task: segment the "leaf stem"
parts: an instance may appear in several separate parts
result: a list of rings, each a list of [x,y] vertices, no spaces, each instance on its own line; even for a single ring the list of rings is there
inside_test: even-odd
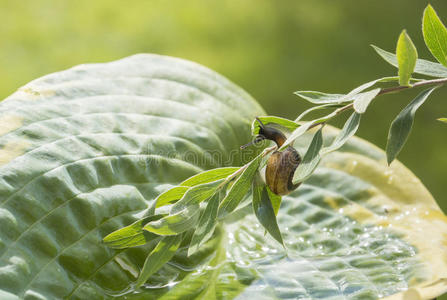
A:
[[[249,165],[251,161],[250,162],[246,164],[230,175],[216,188],[219,189],[232,180],[243,172]],[[277,149],[277,145],[263,149],[262,157],[264,157],[269,153]]]
[[[406,86],[398,86],[387,88],[382,88],[378,94],[378,95],[382,95],[397,92],[402,90],[414,88],[429,85],[442,85],[446,83],[447,83],[447,78],[438,78],[440,79],[426,80],[417,82],[412,85]],[[327,117],[327,119],[320,121],[322,122],[317,122],[311,126],[310,125],[309,130],[321,124],[325,123],[329,120],[345,111],[352,109],[354,104],[353,105],[353,102],[346,105],[335,110],[330,114]]]

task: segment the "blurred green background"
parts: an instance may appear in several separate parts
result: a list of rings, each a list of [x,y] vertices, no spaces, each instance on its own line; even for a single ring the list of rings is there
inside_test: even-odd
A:
[[[178,0],[164,1],[135,0],[131,1],[99,0],[56,1],[52,0],[0,0],[0,67],[0,99],[4,98],[32,79],[82,63],[111,61],[136,53],[149,52],[186,58],[203,64],[225,75],[253,95],[270,114],[293,118],[310,105],[292,94],[299,89],[343,93],[367,81],[387,75],[394,75],[397,71],[380,59],[368,44],[373,43],[387,50],[393,50],[401,29],[406,28],[418,48],[420,57],[432,59],[423,42],[421,31],[421,17],[427,1],[407,0],[380,1],[316,0],[232,0],[220,1]],[[446,212],[447,199],[445,195],[447,171],[447,126],[434,120],[439,117],[447,117],[447,87],[436,91],[427,104],[419,110],[411,137],[399,158],[424,182]],[[378,98],[364,118],[358,135],[384,148],[389,125],[394,117],[418,91],[407,91],[396,95],[389,95]],[[447,0],[430,1],[443,20],[447,23]]]

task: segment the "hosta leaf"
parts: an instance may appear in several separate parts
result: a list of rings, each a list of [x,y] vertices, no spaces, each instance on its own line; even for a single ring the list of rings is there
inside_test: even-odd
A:
[[[197,227],[194,232],[190,245],[188,249],[188,256],[192,255],[199,250],[199,247],[211,237],[217,224],[217,214],[220,201],[220,193],[215,193],[209,200],[205,209],[199,220]]]
[[[223,199],[219,207],[219,213],[218,211],[219,218],[223,218],[228,214],[235,210],[249,190],[251,183],[256,172],[260,164],[262,156],[260,155],[253,160],[236,180],[229,190],[227,194]]]
[[[422,59],[417,59],[415,68],[414,73],[435,77],[447,77],[447,68],[440,64],[429,61]],[[396,55],[390,52],[384,50],[376,46],[371,45],[376,52],[386,61],[393,66],[398,67],[398,64]]]
[[[393,121],[390,128],[388,136],[388,140],[386,149],[387,157],[388,164],[390,164],[397,156],[403,147],[411,131],[414,120],[415,114],[417,110],[425,101],[431,93],[436,87],[433,87],[422,92],[402,110],[399,114]]]
[[[277,222],[274,209],[268,193],[267,187],[263,181],[259,174],[257,174],[254,179],[252,188],[253,192],[253,199],[252,204],[254,213],[260,223],[267,231],[273,238],[281,244],[283,244],[283,240]]]
[[[223,168],[218,168],[202,172],[180,183],[181,186],[186,186],[190,187],[206,183],[212,182],[221,179],[223,179],[235,172],[240,168],[237,167],[227,167]]]
[[[346,122],[344,126],[337,137],[334,140],[330,146],[322,150],[322,153],[327,153],[335,151],[342,147],[350,137],[351,137],[355,134],[358,129],[360,122],[361,116],[362,115],[356,112],[353,112],[350,117]]]
[[[301,162],[295,171],[293,178],[293,184],[299,183],[305,180],[310,176],[317,166],[321,158],[320,153],[323,143],[322,129],[320,128],[315,134]]]
[[[399,37],[396,50],[396,54],[399,68],[398,67],[399,81],[400,86],[408,86],[410,83],[411,74],[413,73],[415,66],[418,54],[415,46],[405,30],[403,30]]]
[[[362,114],[366,112],[366,110],[371,102],[379,93],[381,89],[380,88],[376,88],[367,92],[359,94],[357,98],[353,101],[354,110],[358,113]]]
[[[447,66],[447,29],[439,18],[432,6],[428,5],[424,11],[423,22],[423,34],[425,42],[428,48],[433,55],[442,65]]]
[[[237,166],[247,162],[238,151],[240,145],[250,139],[250,123],[256,116],[265,114],[258,104],[245,92],[221,76],[197,64],[178,59],[154,55],[138,55],[110,63],[83,65],[33,81],[0,103],[0,294],[10,294],[27,299],[103,299],[127,289],[135,280],[154,244],[116,251],[107,246],[102,239],[116,230],[132,224],[143,217],[143,211],[154,204],[154,199],[161,193],[197,173],[214,167]],[[167,265],[148,279],[148,286],[165,286],[176,278],[183,277],[212,253],[210,248],[194,259],[179,254],[171,258],[175,265],[185,267],[180,269]],[[152,290],[148,294],[161,296],[166,290]]]
[[[163,217],[163,215],[155,215],[148,217],[146,217],[118,230],[117,230],[106,236],[103,240],[106,245],[113,248],[120,249],[144,245],[154,239],[156,236],[153,234],[142,229],[148,223],[152,221],[157,220]]]
[[[138,280],[136,281],[135,286],[137,288],[147,281],[148,278],[162,267],[166,263],[173,257],[179,247],[182,240],[182,235],[177,235],[175,236],[169,236],[163,237],[157,245],[147,257],[139,276]]]

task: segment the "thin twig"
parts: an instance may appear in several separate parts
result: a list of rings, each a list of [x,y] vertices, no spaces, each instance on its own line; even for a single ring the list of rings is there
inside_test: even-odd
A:
[[[413,85],[407,86],[399,86],[387,88],[383,88],[379,91],[378,95],[382,95],[397,92],[402,90],[414,88],[429,85],[442,85],[446,83],[447,83],[447,78],[441,78],[439,79],[427,80],[414,83]],[[353,102],[335,110],[330,114],[328,119],[331,119],[345,111],[352,109],[354,105]],[[321,122],[318,122],[309,127],[309,129],[314,128],[314,127],[320,125],[318,124],[326,123],[327,120],[325,120]]]

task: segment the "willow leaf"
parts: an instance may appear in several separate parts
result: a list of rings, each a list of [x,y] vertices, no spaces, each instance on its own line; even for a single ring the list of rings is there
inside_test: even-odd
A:
[[[402,86],[408,86],[410,83],[411,74],[413,73],[418,55],[416,48],[405,30],[403,30],[399,37],[396,50],[396,54],[398,62],[399,84]]]
[[[339,149],[345,144],[347,140],[355,134],[359,127],[361,116],[362,115],[356,112],[353,112],[350,117],[346,122],[344,126],[340,132],[329,147],[325,148],[322,150],[322,154],[324,154],[335,151]]]
[[[423,32],[424,40],[428,48],[433,55],[442,65],[447,66],[447,29],[439,18],[436,12],[430,4],[429,4],[424,11],[423,20]]]
[[[207,205],[199,220],[197,227],[195,230],[188,249],[188,256],[192,255],[197,252],[202,245],[213,235],[215,228],[217,224],[217,214],[220,201],[220,193],[217,192],[208,200]]]
[[[353,105],[356,112],[361,114],[365,113],[368,107],[371,102],[379,93],[381,89],[379,88],[375,88],[377,89],[370,90],[370,91],[359,94],[358,95],[358,96],[354,101]]]
[[[318,165],[321,158],[320,153],[321,147],[322,149],[323,141],[322,128],[320,128],[315,134],[308,149],[307,150],[301,162],[295,171],[293,178],[293,183],[296,184],[301,182],[307,179],[313,172]]]
[[[422,92],[402,110],[399,114],[394,120],[391,125],[388,136],[388,141],[386,147],[387,159],[389,165],[397,156],[403,147],[411,131],[417,109],[421,106],[436,87],[433,87]]]
[[[169,236],[163,237],[152,252],[147,257],[144,264],[139,276],[135,284],[135,288],[139,287],[146,282],[148,278],[156,272],[166,263],[173,257],[179,247],[182,240],[182,235],[176,235],[174,236]]]
[[[225,167],[221,168],[217,168],[210,170],[202,172],[196,175],[189,178],[181,183],[179,184],[182,186],[186,186],[190,187],[219,180],[225,178],[235,172],[240,168],[237,167]]]
[[[165,216],[161,215],[154,215],[139,220],[127,226],[117,230],[111,233],[104,238],[103,241],[107,246],[118,249],[122,249],[130,247],[140,246],[145,244],[150,241],[156,238],[155,234],[143,230],[144,225],[152,221],[158,220]]]
[[[435,77],[447,77],[447,68],[443,65],[422,59],[417,59],[415,68],[414,73]],[[376,46],[371,45],[376,52],[386,61],[393,66],[398,67],[398,64],[396,55],[390,52],[384,50]]]
[[[242,173],[236,180],[229,190],[227,194],[222,201],[219,207],[219,213],[218,211],[219,218],[223,218],[230,213],[235,210],[249,190],[251,183],[256,172],[260,164],[262,157],[262,153],[255,158],[255,159],[250,162],[246,168]]]
[[[254,213],[261,224],[267,231],[271,236],[281,244],[283,244],[283,240],[276,218],[275,212],[271,202],[267,188],[259,174],[256,175],[253,181],[253,199],[252,204]]]

